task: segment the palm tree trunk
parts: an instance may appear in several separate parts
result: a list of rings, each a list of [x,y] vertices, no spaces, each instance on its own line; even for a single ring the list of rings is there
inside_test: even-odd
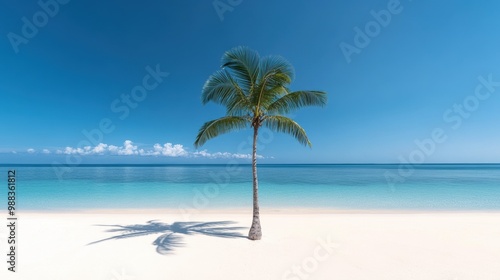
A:
[[[258,131],[259,125],[254,125],[253,147],[252,162],[253,184],[253,218],[251,227],[249,233],[248,238],[251,240],[260,240],[262,236],[259,214],[258,193],[258,189],[257,166],[257,143]]]

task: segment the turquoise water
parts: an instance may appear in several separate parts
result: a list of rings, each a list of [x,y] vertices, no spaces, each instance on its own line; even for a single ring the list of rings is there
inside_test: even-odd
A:
[[[1,165],[0,172],[4,178],[4,191],[0,191],[0,200],[6,203],[7,179],[7,170],[15,168],[17,177],[17,202],[19,210],[45,210],[111,208],[165,208],[198,209],[232,207],[252,207],[251,166],[202,165],[128,166],[123,165],[89,166],[77,166],[64,168],[49,166],[11,166]],[[260,207],[312,207],[346,209],[425,209],[452,210],[500,210],[500,165],[418,165],[412,174],[393,184],[389,184],[386,178],[388,173],[399,176],[399,165],[259,165]],[[62,175],[56,171],[66,171]]]

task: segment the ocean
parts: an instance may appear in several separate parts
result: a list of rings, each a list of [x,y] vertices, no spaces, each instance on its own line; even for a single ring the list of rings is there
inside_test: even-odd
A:
[[[409,170],[399,165],[325,165],[321,164],[305,165],[294,164],[290,165],[258,165],[260,208],[308,208],[400,210],[500,210],[500,164],[433,164],[416,166]],[[86,165],[65,167],[46,165],[0,165],[0,172],[4,179],[4,191],[0,191],[0,199],[7,206],[7,170],[16,170],[16,211],[31,210],[69,210],[131,208],[170,208],[184,211],[217,208],[252,208],[252,180],[251,167],[248,163],[235,166],[221,165]]]

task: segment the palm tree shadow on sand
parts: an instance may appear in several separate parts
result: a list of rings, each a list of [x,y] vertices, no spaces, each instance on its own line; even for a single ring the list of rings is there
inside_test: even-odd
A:
[[[92,242],[86,245],[91,245],[105,241],[130,238],[142,236],[162,234],[156,238],[152,244],[156,247],[156,251],[160,254],[164,255],[172,253],[175,248],[181,247],[185,244],[183,240],[186,235],[200,234],[210,236],[222,238],[248,238],[237,231],[239,231],[247,228],[230,226],[236,223],[231,221],[207,222],[175,222],[171,224],[162,223],[155,220],[149,220],[145,224],[127,225],[97,225],[95,226],[113,227],[105,231],[108,232],[118,233],[118,235]]]

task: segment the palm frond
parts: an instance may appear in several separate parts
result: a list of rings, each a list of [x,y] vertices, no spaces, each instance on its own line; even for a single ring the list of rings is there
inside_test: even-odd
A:
[[[262,94],[257,102],[258,105],[261,111],[266,111],[266,108],[276,100],[280,98],[282,96],[287,92],[286,88],[282,85],[276,85],[271,87],[270,85],[264,89]]]
[[[205,104],[211,101],[215,103],[230,107],[239,102],[247,103],[248,98],[247,97],[241,88],[237,83],[226,70],[222,69],[217,71],[209,77],[204,86],[202,92],[202,103]]]
[[[250,98],[252,104],[256,104],[259,106],[266,106],[287,92],[281,90],[277,90],[285,87],[293,80],[294,72],[293,68],[289,62],[280,56],[269,56],[261,59],[258,83],[255,89],[251,94]]]
[[[227,116],[218,119],[207,122],[201,127],[196,138],[194,145],[198,147],[202,146],[207,141],[217,136],[228,132],[245,128],[249,125],[250,119],[246,117],[240,116]]]
[[[304,129],[297,123],[291,119],[283,116],[266,116],[264,119],[263,125],[274,131],[288,134],[292,136],[300,143],[308,146],[312,146],[308,138]]]
[[[268,56],[264,57],[260,60],[259,67],[260,68],[258,80],[261,82],[267,77],[268,83],[277,84],[281,84],[285,85],[290,83],[294,78],[294,70],[292,65],[283,57],[274,55],[275,56]]]
[[[228,51],[223,55],[222,62],[222,67],[226,67],[230,69],[232,74],[234,74],[235,79],[242,88],[243,88],[246,93],[250,93],[255,85],[258,77],[260,56],[257,52],[249,48],[240,46],[232,49]]]
[[[307,106],[322,106],[326,105],[327,101],[327,95],[325,92],[317,91],[297,91],[285,95],[276,100],[272,103],[266,108],[269,114],[287,114],[294,110]]]

